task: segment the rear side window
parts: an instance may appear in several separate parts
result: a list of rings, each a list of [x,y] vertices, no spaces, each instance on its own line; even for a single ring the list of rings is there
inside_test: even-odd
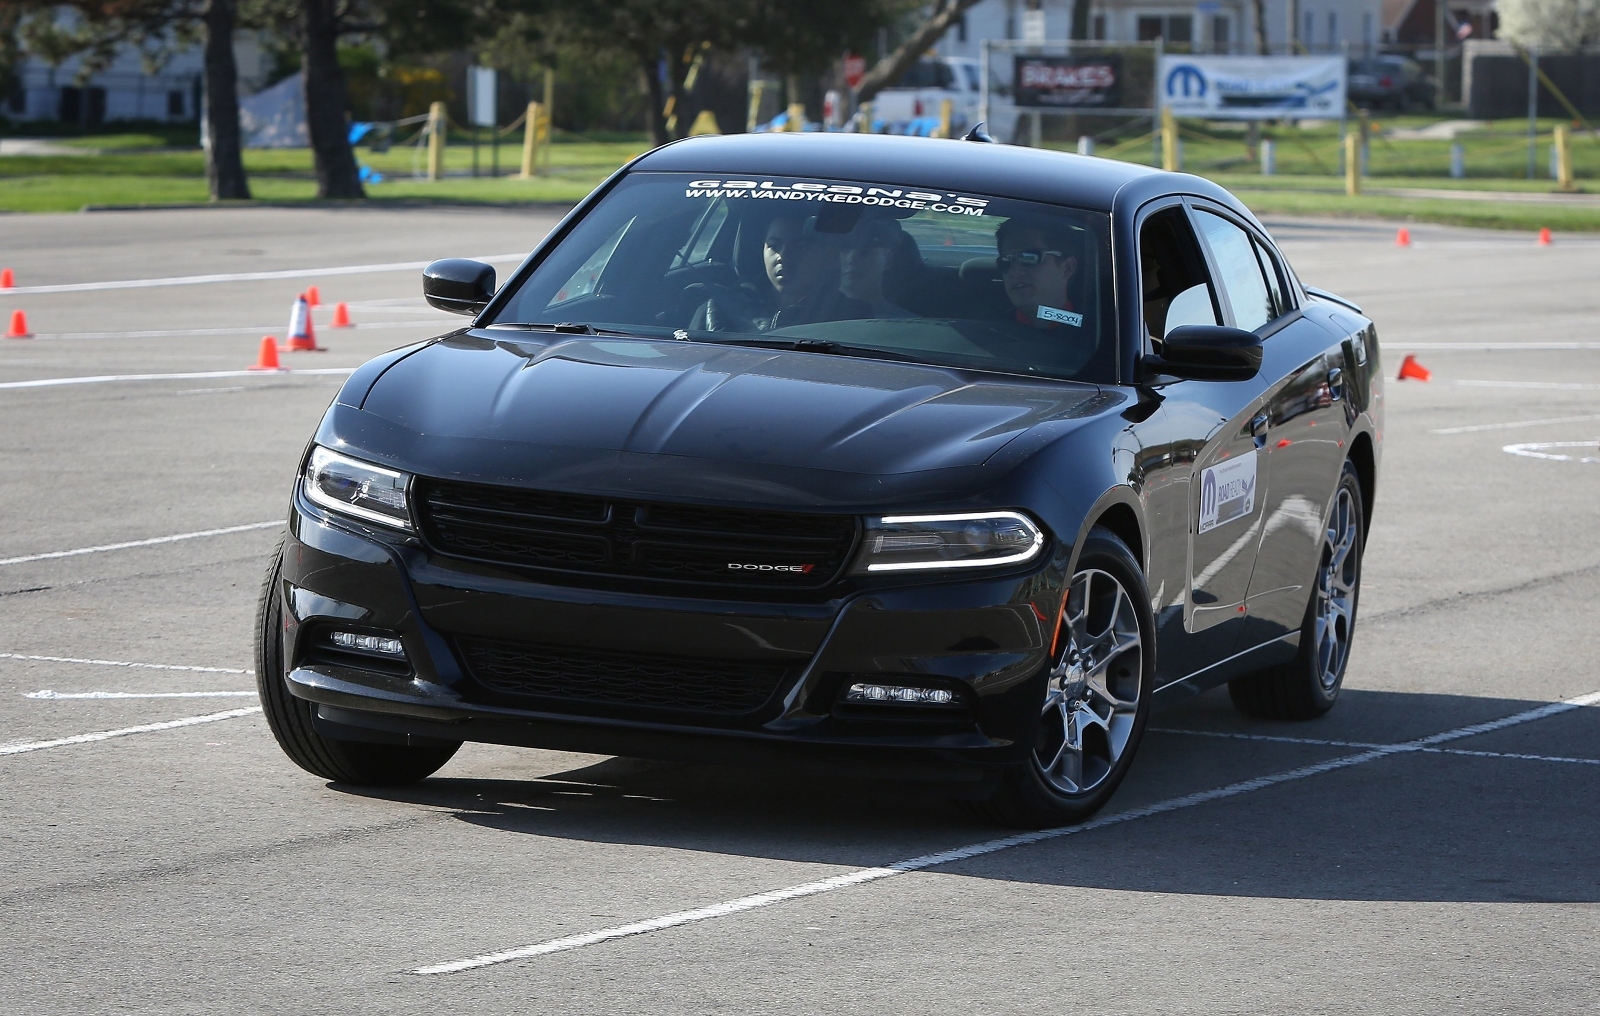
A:
[[[1267,283],[1272,319],[1280,316],[1290,309],[1284,294],[1285,292],[1282,282],[1282,275],[1278,269],[1276,259],[1259,241],[1252,238],[1258,259]]]
[[[1225,302],[1232,308],[1235,327],[1251,331],[1257,330],[1277,315],[1251,238],[1243,229],[1221,217],[1207,211],[1199,211],[1196,216],[1198,225],[1212,254],[1224,293]]]

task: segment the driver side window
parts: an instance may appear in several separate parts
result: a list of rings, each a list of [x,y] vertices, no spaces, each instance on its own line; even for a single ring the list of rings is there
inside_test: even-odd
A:
[[[1159,351],[1162,339],[1174,329],[1186,325],[1215,325],[1220,323],[1216,295],[1203,257],[1188,218],[1180,205],[1152,214],[1140,229],[1140,262],[1145,330],[1154,351]]]

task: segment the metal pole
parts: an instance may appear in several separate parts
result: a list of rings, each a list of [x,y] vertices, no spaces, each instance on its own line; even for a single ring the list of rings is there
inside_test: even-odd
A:
[[[1445,74],[1445,16],[1446,10],[1444,0],[1435,0],[1435,48],[1436,108],[1442,109],[1446,103]]]
[[[1531,180],[1536,178],[1537,115],[1538,101],[1538,46],[1530,47],[1528,63],[1529,68],[1528,87],[1528,122],[1527,179]]]
[[[1346,149],[1345,140],[1348,133],[1348,113],[1350,102],[1347,90],[1340,112],[1339,130],[1340,144],[1340,156],[1343,160]],[[1349,52],[1349,43],[1346,39],[1342,44],[1342,55],[1345,62],[1344,67],[1348,87]]]
[[[990,40],[985,38],[980,41],[980,98],[979,121],[987,124],[990,117]]]
[[[1162,87],[1160,67],[1164,48],[1164,39],[1158,35],[1153,44],[1153,72],[1152,111],[1153,164],[1157,166],[1161,165],[1163,132],[1161,115],[1162,107],[1161,95]]]

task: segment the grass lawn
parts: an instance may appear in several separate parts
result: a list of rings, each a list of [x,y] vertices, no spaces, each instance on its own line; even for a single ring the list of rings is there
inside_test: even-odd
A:
[[[1278,174],[1264,177],[1246,154],[1244,125],[1182,122],[1185,168],[1225,185],[1259,214],[1352,216],[1523,230],[1600,231],[1600,205],[1440,199],[1378,193],[1386,189],[1483,190],[1548,193],[1554,189],[1546,174],[1551,121],[1541,121],[1537,155],[1538,179],[1526,179],[1526,122],[1502,121],[1457,133],[1466,154],[1467,178],[1448,177],[1450,140],[1407,137],[1444,117],[1379,117],[1373,125],[1364,195],[1345,197],[1339,168],[1339,124],[1264,125],[1263,136],[1276,142]],[[193,131],[140,128],[121,133],[50,139],[86,154],[0,157],[0,212],[75,211],[87,205],[146,205],[202,203],[206,200],[203,154],[193,146]],[[435,184],[416,178],[426,170],[426,151],[410,143],[381,153],[358,147],[357,160],[384,175],[384,182],[367,187],[373,202],[576,202],[624,162],[647,149],[644,138],[563,139],[549,149],[548,166],[534,179],[470,177],[474,154],[464,138],[453,136],[446,150],[446,179]],[[248,150],[245,159],[255,197],[266,202],[311,202],[316,196],[309,150]],[[1121,140],[1112,131],[1097,140],[1100,155],[1148,164],[1157,159],[1145,123],[1129,123]],[[1573,132],[1572,153],[1579,184],[1594,189],[1600,177],[1600,138]],[[508,174],[520,165],[520,137],[500,145],[500,169]],[[492,160],[491,149],[481,145],[477,163],[486,175]]]

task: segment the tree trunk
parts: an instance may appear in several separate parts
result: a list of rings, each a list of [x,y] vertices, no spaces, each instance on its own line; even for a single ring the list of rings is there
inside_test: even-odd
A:
[[[344,76],[337,62],[338,27],[334,0],[303,0],[304,60],[302,70],[308,132],[314,159],[319,198],[366,198],[349,140],[349,126],[346,119],[347,94]]]
[[[1087,40],[1089,36],[1089,28],[1091,0],[1073,0],[1069,38],[1073,40]]]
[[[856,90],[857,103],[869,101],[880,91],[899,79],[966,11],[977,4],[980,0],[940,0],[934,14],[925,21],[892,53],[879,60],[862,78]]]
[[[242,144],[237,94],[237,72],[232,44],[236,18],[235,0],[209,0],[204,16],[205,32],[204,66],[207,98],[207,131],[210,141],[207,151],[207,178],[211,200],[248,200],[252,197],[242,161]]]

